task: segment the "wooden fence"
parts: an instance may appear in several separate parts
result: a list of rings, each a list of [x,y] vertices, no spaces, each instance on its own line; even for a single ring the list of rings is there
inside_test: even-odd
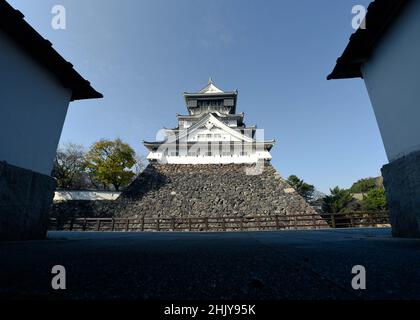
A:
[[[389,218],[388,213],[384,212],[369,213],[355,212],[356,213],[338,214],[325,214],[321,215],[313,214],[291,215],[256,216],[236,217],[201,217],[179,218],[78,218],[65,220],[59,219],[50,219],[49,231],[106,231],[111,232],[115,231],[136,232],[197,232],[228,231],[265,231],[311,229],[336,228],[373,227],[389,227]]]

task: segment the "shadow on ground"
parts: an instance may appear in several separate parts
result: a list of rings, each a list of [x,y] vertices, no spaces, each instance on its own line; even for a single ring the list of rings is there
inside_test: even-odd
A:
[[[391,237],[389,229],[347,229],[343,230],[298,231],[248,233],[69,233],[51,232],[47,241],[0,243],[0,298],[13,299],[31,298],[42,299],[420,299],[420,240],[395,239]],[[51,289],[51,270],[54,265],[64,265],[67,273],[67,290],[55,291]],[[357,292],[351,288],[352,267],[356,265],[364,265],[367,271],[367,290]]]

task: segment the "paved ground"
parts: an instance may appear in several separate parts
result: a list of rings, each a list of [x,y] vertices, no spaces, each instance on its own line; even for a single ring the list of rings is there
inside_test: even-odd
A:
[[[420,240],[404,240],[391,238],[389,229],[356,229],[352,230],[299,231],[264,233],[63,233],[51,232],[48,241],[0,243],[0,298],[97,299],[139,299],[148,298],[171,299],[399,299],[420,299]],[[64,265],[67,272],[67,290],[59,292],[51,290],[51,268],[55,265]],[[354,265],[364,265],[367,271],[367,291],[354,291],[351,286],[351,270]]]

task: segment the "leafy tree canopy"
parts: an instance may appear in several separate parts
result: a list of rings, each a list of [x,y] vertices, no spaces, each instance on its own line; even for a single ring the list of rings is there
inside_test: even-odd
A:
[[[342,189],[337,186],[337,187],[329,190],[331,194],[326,196],[324,199],[323,207],[323,211],[329,213],[341,213],[346,211],[349,206],[354,200],[354,199],[350,190]]]
[[[56,158],[55,156],[54,165],[52,175],[57,181],[57,187],[63,189],[78,189],[82,187],[83,183],[83,175],[85,168],[85,151],[83,146],[77,144],[69,143],[57,149]]]
[[[291,175],[287,180],[287,181],[290,185],[292,187],[308,202],[310,202],[313,198],[314,193],[316,188],[312,185],[308,184],[303,180],[299,179],[296,175]]]
[[[355,194],[358,193],[366,193],[373,189],[374,189],[378,187],[378,179],[376,178],[364,178],[366,179],[361,179],[354,183],[350,189],[351,192]]]
[[[364,196],[362,202],[362,209],[366,211],[385,211],[387,208],[387,203],[385,191],[383,188],[377,188],[371,190],[365,195]]]
[[[95,143],[93,145],[87,154],[86,158],[87,162],[87,169],[92,176],[98,181],[105,185],[113,185],[116,191],[130,183],[135,174],[131,170],[136,163],[136,155],[134,150],[127,144],[118,139],[113,141],[107,140],[102,140]]]

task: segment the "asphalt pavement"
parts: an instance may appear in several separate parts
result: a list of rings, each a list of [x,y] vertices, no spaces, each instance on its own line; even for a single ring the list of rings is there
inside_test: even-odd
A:
[[[285,299],[289,300],[326,299],[342,300],[355,299],[420,299],[420,240],[392,238],[389,229],[341,229],[333,230],[226,233],[110,233],[50,232],[48,241],[6,242],[0,243],[0,299],[69,299],[84,300],[123,299],[206,300],[235,299]],[[366,290],[355,290],[352,286],[352,268],[358,264],[366,269]],[[53,277],[52,268],[58,264],[65,268],[66,290],[54,290],[51,284]]]

